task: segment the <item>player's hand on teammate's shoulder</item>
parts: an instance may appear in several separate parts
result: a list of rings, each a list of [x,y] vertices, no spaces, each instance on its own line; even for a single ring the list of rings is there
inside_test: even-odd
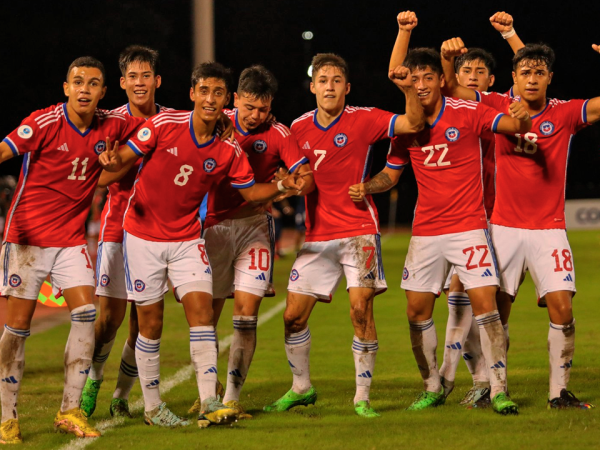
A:
[[[503,11],[497,12],[489,18],[491,24],[498,32],[503,33],[511,31],[513,28],[513,17],[509,14]]]
[[[397,19],[398,24],[400,30],[410,32],[417,26],[418,20],[416,14],[412,11],[403,11],[398,14]]]
[[[524,105],[519,101],[512,102],[509,107],[509,110],[511,117],[517,119],[521,121],[526,121],[530,119],[530,116]]]
[[[366,195],[366,191],[364,185],[364,183],[358,183],[360,184],[351,185],[349,188],[349,194],[353,202],[362,202]]]
[[[119,148],[119,141],[115,141],[114,145],[111,146],[110,138],[108,136],[106,139],[106,148],[104,152],[100,153],[99,158],[99,162],[103,169],[109,172],[117,172],[121,169],[122,163],[118,150]]]
[[[270,112],[265,121],[265,123],[269,124],[270,125],[276,123],[276,117]]]
[[[593,50],[599,53],[600,53],[600,45],[596,44],[592,44],[592,46]]]
[[[388,74],[388,78],[399,88],[404,91],[414,87],[411,76],[411,71],[406,67],[402,66],[398,66],[395,68],[389,70]]]
[[[235,128],[233,123],[230,119],[225,113],[222,112],[217,120],[217,128],[220,133],[221,140],[233,140],[235,137]]]
[[[443,59],[449,60],[452,58],[457,57],[463,54],[467,53],[468,50],[460,37],[457,37],[444,41],[441,47],[441,55]]]

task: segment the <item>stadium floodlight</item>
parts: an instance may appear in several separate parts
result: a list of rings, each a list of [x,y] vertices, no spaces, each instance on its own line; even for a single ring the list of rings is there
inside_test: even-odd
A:
[[[304,31],[302,34],[302,38],[305,40],[312,40],[314,36],[313,32],[311,31]]]

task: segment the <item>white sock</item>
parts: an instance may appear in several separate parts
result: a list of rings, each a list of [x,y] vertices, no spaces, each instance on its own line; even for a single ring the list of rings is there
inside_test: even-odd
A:
[[[91,361],[94,349],[94,324],[96,316],[96,310],[94,304],[87,304],[76,308],[71,311],[71,328],[65,349],[64,362],[64,371],[65,375],[63,399],[60,411],[64,412],[80,406],[80,402],[81,394],[90,370]]]
[[[160,339],[153,340],[143,337],[140,332],[137,339],[135,353],[140,382],[142,390],[145,406],[145,411],[151,411],[157,407],[162,403],[159,387],[160,381],[160,356],[159,352],[160,346]]]
[[[446,387],[453,388],[457,368],[460,360],[464,344],[470,328],[472,315],[472,310],[469,299],[467,294],[462,292],[449,292],[448,297],[448,308],[449,312],[446,332],[443,362],[439,371],[441,376],[445,379],[445,383]]]
[[[378,340],[373,340],[361,339],[354,335],[352,346],[355,368],[356,393],[353,401],[355,405],[358,401],[369,401],[369,396],[376,356],[378,348]]]
[[[4,325],[5,329],[0,341],[0,394],[2,410],[2,414],[1,421],[4,422],[10,419],[18,419],[18,415],[17,408],[19,391],[23,375],[24,367],[24,358],[25,340],[30,334],[30,330],[20,330]]]
[[[107,343],[96,343],[94,350],[89,376],[93,380],[102,380],[105,363],[109,356],[112,349],[114,343],[114,339]]]
[[[293,375],[293,381],[292,390],[299,394],[304,394],[311,388],[310,375],[310,359],[309,359],[311,343],[311,335],[308,326],[306,329],[297,333],[293,333],[285,338],[285,347],[289,365]]]
[[[560,391],[567,388],[570,376],[570,372],[574,353],[575,337],[575,319],[569,325],[559,325],[550,323],[548,337],[548,347],[550,370],[550,389],[549,398],[552,399],[560,396]]]
[[[138,371],[135,354],[135,349],[130,347],[126,340],[122,353],[117,383],[115,390],[113,394],[113,398],[128,399],[130,392],[138,377]]]
[[[229,355],[227,373],[227,389],[223,401],[224,403],[232,400],[239,401],[240,393],[248,373],[253,356],[255,351],[256,343],[257,316],[233,316],[234,333]]]
[[[500,321],[500,317],[497,309],[477,316],[476,319],[480,329],[480,336],[482,351],[485,357],[486,363],[490,371],[490,381],[491,399],[499,392],[506,392],[506,343],[504,330]]]
[[[463,347],[463,357],[468,369],[472,376],[474,385],[489,387],[489,371],[485,359],[482,352],[481,346],[480,329],[474,316],[471,316],[471,324],[469,333]]]
[[[191,357],[195,370],[200,399],[202,402],[211,397],[216,398],[217,370],[217,352],[216,335],[214,326],[197,326],[195,327],[190,327],[190,351]]]
[[[424,388],[426,391],[439,393],[441,389],[441,383],[437,365],[436,348],[437,350],[437,335],[433,319],[429,319],[424,321],[409,322],[410,334],[413,352],[424,383]]]

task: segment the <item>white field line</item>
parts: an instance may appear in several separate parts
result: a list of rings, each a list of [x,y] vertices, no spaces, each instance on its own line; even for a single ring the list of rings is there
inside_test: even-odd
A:
[[[172,376],[161,382],[160,386],[161,396],[168,393],[170,390],[191,378],[194,373],[193,365],[190,364],[181,368]],[[76,450],[83,449],[100,438],[75,438],[65,445],[59,448],[59,450]],[[273,307],[259,316],[257,326],[260,326],[271,319],[285,308],[286,301],[282,300]],[[96,424],[96,428],[104,434],[113,428],[124,423],[125,419],[121,417],[102,421]],[[229,335],[218,341],[220,353],[226,351],[231,344],[233,335]],[[129,406],[132,413],[143,410],[144,405],[143,396]]]

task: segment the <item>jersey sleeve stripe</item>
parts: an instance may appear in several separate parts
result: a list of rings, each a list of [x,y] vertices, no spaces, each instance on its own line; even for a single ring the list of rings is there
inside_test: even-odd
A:
[[[248,188],[254,185],[255,183],[255,181],[253,177],[250,181],[243,183],[233,183],[232,181],[231,185],[233,188],[240,189]]]
[[[406,166],[406,164],[394,164],[387,161],[386,163],[386,167],[396,170],[398,170]]]
[[[477,90],[475,90],[476,100],[477,102],[481,102],[481,93]]]
[[[587,105],[589,101],[589,99],[583,103],[582,110],[582,119],[583,123],[588,123],[587,116]]]
[[[297,169],[300,165],[308,163],[310,161],[305,157],[302,158],[302,159],[295,163],[289,168],[289,172],[292,173]]]
[[[10,148],[14,156],[18,156],[19,154],[18,148],[17,147],[12,140],[8,137],[6,137],[3,141],[4,143],[5,141]]]
[[[492,125],[492,130],[495,134],[497,131],[497,127],[500,120],[505,114],[501,113],[499,113],[495,118]]]
[[[132,150],[136,155],[144,157],[145,155],[131,140],[127,142],[127,144]]]
[[[395,135],[394,131],[395,127],[395,123],[398,117],[398,114],[395,114],[390,120],[390,122],[388,132],[388,137],[391,138]]]

